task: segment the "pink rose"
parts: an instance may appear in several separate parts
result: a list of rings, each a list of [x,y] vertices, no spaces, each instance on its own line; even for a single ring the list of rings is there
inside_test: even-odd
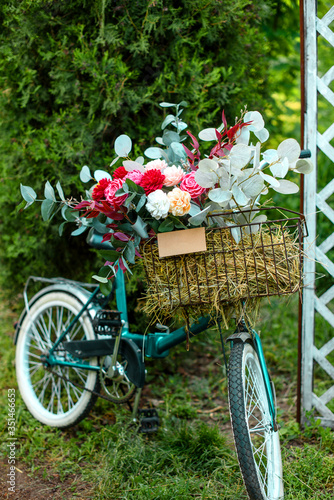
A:
[[[145,167],[145,171],[150,171],[148,170],[156,169],[161,171],[165,169],[168,165],[165,160],[155,159],[157,160],[153,160],[147,163]]]
[[[203,194],[205,192],[206,188],[199,186],[195,180],[195,172],[191,172],[191,173],[186,174],[182,181],[180,185],[180,189],[189,193],[191,197],[192,198],[196,198]]]
[[[127,174],[125,177],[125,179],[129,179],[133,181],[134,182],[139,185],[142,179],[143,175],[143,173],[138,170],[134,170],[132,171],[127,173]]]
[[[163,172],[165,176],[164,186],[174,186],[178,184],[183,178],[185,174],[185,173],[181,167],[176,167],[174,164],[173,166],[165,168]]]
[[[115,196],[115,193],[122,187],[124,183],[124,179],[122,179],[117,178],[112,181],[109,184],[106,188],[104,192],[105,197],[108,202],[113,206],[115,210],[118,210],[120,207],[124,202],[128,196],[128,194],[126,194],[119,196]]]

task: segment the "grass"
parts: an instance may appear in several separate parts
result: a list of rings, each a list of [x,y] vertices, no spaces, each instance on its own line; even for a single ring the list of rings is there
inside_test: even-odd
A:
[[[161,422],[158,433],[151,435],[139,434],[131,424],[127,407],[112,405],[100,399],[89,416],[74,428],[62,432],[41,425],[29,414],[17,391],[16,411],[17,461],[17,475],[26,487],[33,481],[35,499],[102,499],[130,500],[247,499],[236,457],[229,421],[226,383],[218,335],[214,332],[207,332],[192,342],[188,353],[183,345],[173,350],[168,358],[147,362],[148,375],[141,406],[154,406],[158,410]],[[316,419],[310,416],[310,426],[301,431],[295,420],[297,367],[297,298],[264,304],[259,325],[270,370],[275,381],[280,409],[281,441],[284,466],[285,496],[286,500],[333,499],[334,483],[334,432],[320,427]],[[0,333],[0,348],[2,367],[0,372],[2,437],[4,443],[6,436],[7,388],[16,388],[12,323],[17,316],[2,305]],[[7,473],[7,449],[2,447],[3,478]],[[324,323],[322,330],[325,337],[331,334]],[[20,500],[25,498],[21,492]]]

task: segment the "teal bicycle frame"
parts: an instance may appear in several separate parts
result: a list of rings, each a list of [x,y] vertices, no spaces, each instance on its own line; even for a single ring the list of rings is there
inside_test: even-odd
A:
[[[214,320],[209,316],[200,318],[189,327],[188,334],[185,326],[182,327],[172,332],[163,332],[149,333],[145,335],[136,333],[131,333],[129,329],[126,294],[125,281],[123,272],[119,269],[116,275],[112,293],[103,300],[105,306],[107,304],[111,294],[115,293],[117,309],[120,313],[120,317],[123,324],[121,337],[131,340],[136,343],[147,358],[160,358],[168,356],[170,348],[177,346],[186,340],[188,335],[191,337],[196,336],[215,324]],[[47,359],[48,365],[72,366],[94,371],[99,371],[100,366],[92,366],[85,362],[73,361],[65,361],[57,359],[53,353],[82,315],[92,303],[97,302],[97,297],[99,293],[99,288],[97,287],[91,294],[88,300],[59,337],[49,352]],[[273,427],[276,428],[276,413],[274,396],[268,371],[266,365],[260,337],[254,330],[247,330],[248,336],[247,341],[251,342],[258,356],[264,380],[272,423]],[[241,341],[245,341],[237,339],[230,342]]]

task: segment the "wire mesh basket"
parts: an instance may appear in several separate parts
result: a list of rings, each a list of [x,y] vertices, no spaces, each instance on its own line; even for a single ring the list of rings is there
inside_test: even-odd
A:
[[[153,312],[159,309],[166,313],[171,312],[178,308],[198,307],[211,308],[234,303],[238,301],[268,296],[290,294],[299,291],[302,285],[302,241],[305,229],[305,222],[303,216],[289,210],[287,211],[297,216],[260,222],[230,225],[226,227],[215,227],[206,229],[207,251],[163,258],[159,258],[158,248],[155,238],[145,242],[141,252],[147,280],[147,301],[146,310]]]

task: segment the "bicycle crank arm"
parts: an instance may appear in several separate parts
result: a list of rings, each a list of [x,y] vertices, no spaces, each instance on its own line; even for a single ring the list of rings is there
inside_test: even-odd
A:
[[[103,357],[108,355],[112,356],[115,348],[116,339],[113,338],[109,339],[90,340],[76,341],[71,341],[63,342],[64,347],[73,357],[81,359],[96,357]],[[145,382],[145,365],[142,360],[141,351],[137,345],[130,339],[122,338],[118,349],[118,353],[125,356],[128,361],[127,370],[126,370],[129,380],[138,387],[143,387]]]

